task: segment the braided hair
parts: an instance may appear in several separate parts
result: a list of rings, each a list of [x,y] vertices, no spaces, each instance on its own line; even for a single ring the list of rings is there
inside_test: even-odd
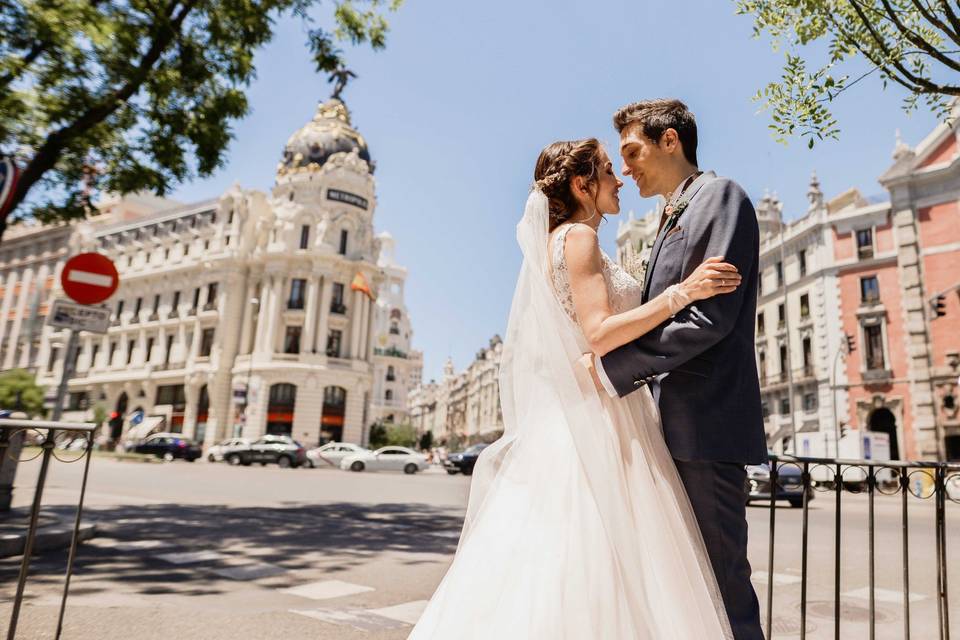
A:
[[[540,153],[535,168],[534,177],[536,181],[535,186],[541,190],[548,199],[549,205],[549,230],[553,231],[556,227],[570,219],[576,212],[579,206],[571,188],[571,181],[576,176],[584,177],[587,184],[595,183],[599,176],[599,154],[601,147],[600,142],[595,138],[581,140],[556,142],[549,145]]]

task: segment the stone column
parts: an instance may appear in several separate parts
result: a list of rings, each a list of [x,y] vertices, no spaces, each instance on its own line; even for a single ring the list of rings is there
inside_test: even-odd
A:
[[[262,278],[260,289],[258,317],[256,327],[252,352],[259,353],[265,353],[267,350],[264,337],[268,322],[271,292],[270,284],[271,280],[271,276],[267,275]]]
[[[915,459],[943,459],[941,436],[937,427],[935,402],[932,391],[932,346],[927,326],[920,245],[913,207],[905,206],[893,214],[894,232],[898,249],[898,261],[900,285],[903,292],[902,301],[905,324],[905,345],[908,358],[912,423],[917,450],[912,453]],[[901,458],[909,457],[905,451]]]
[[[373,360],[374,339],[375,339],[374,333],[377,311],[375,302],[369,299],[368,304],[368,316],[365,330],[367,338],[366,342],[365,353],[366,360],[372,362]]]
[[[238,351],[241,354],[250,353],[252,350],[250,343],[253,321],[253,304],[249,301],[255,296],[256,288],[255,283],[251,281],[245,288],[245,296],[242,303],[242,325],[239,342]]]
[[[204,446],[208,447],[231,435],[234,419],[232,396],[233,370],[237,353],[241,344],[241,327],[231,322],[221,322],[217,329],[218,359],[213,374],[208,380],[208,392],[209,404]],[[225,278],[225,291],[229,293],[223,300],[223,308],[226,318],[236,318],[244,314],[244,308],[249,308],[250,287],[241,275],[237,274]]]
[[[197,404],[199,397],[199,392],[201,385],[194,374],[186,378],[184,382],[185,407],[183,425],[183,433],[196,441],[197,431]]]
[[[359,291],[352,291],[352,302],[350,310],[350,345],[348,358],[357,359],[361,357],[360,350],[361,317],[362,315],[362,299],[363,294]]]
[[[329,325],[330,309],[332,298],[333,279],[329,273],[323,276],[320,300],[319,316],[316,335],[317,351],[322,353],[326,353],[326,348],[329,331]]]
[[[363,294],[361,299],[362,301],[362,310],[360,330],[360,352],[358,357],[363,360],[369,360],[368,353],[369,328],[370,320],[371,303],[370,299],[367,295]]]
[[[265,330],[264,342],[267,347],[267,354],[272,355],[277,352],[278,334],[283,305],[282,293],[283,294],[284,277],[276,273],[273,277],[271,287],[271,307],[268,318],[268,325]]]
[[[307,303],[303,331],[303,339],[301,345],[301,353],[312,353],[316,351],[315,344],[315,336],[317,321],[318,300],[320,291],[319,275],[311,273],[309,277],[306,291]]]

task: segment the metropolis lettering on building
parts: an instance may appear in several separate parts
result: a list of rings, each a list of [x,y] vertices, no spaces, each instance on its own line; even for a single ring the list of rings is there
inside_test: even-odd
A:
[[[327,199],[353,205],[366,210],[368,207],[368,203],[367,199],[352,193],[332,188],[327,190]]]

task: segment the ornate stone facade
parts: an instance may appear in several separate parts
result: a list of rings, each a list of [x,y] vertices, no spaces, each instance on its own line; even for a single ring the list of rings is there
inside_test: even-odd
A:
[[[98,405],[129,417],[141,410],[146,420],[210,444],[235,433],[254,438],[264,433],[288,433],[310,446],[327,439],[365,443],[369,425],[383,407],[374,400],[390,369],[407,384],[419,374],[419,356],[409,348],[412,333],[402,298],[406,272],[381,253],[388,236],[374,237],[375,186],[367,146],[350,124],[348,111],[338,99],[320,105],[315,118],[288,140],[271,194],[233,187],[215,200],[171,208],[155,203],[151,210],[139,210],[126,201],[107,203],[103,214],[72,227],[72,251],[93,250],[111,256],[120,271],[121,287],[109,302],[114,324],[105,336],[81,335],[76,376],[69,381],[71,409]],[[45,327],[38,358],[38,382],[52,388],[60,379],[66,333]],[[402,334],[388,345],[406,356],[374,354],[382,335],[393,337],[390,319],[395,308],[402,312]],[[395,408],[396,414],[405,415],[405,387]],[[62,295],[57,281],[51,294]]]
[[[430,430],[437,441],[444,442],[454,438],[461,441],[490,439],[503,430],[503,422],[499,391],[499,369],[503,345],[499,336],[494,336],[486,347],[478,351],[474,361],[461,373],[455,373],[452,361],[446,363],[443,380],[439,383],[432,381],[428,384],[418,386],[411,391],[409,401],[412,422],[419,434]]]

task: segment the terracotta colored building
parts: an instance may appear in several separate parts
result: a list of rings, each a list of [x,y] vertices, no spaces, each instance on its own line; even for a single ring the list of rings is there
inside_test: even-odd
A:
[[[846,389],[846,403],[839,419],[851,427],[886,432],[891,436],[892,459],[960,459],[960,417],[957,409],[960,368],[960,157],[957,122],[939,126],[913,150],[898,141],[893,164],[878,180],[889,193],[889,202],[869,203],[854,189],[829,202],[835,263],[840,293],[842,331],[853,338],[856,350],[846,357],[841,386]],[[937,316],[934,303],[941,294],[945,315]]]

